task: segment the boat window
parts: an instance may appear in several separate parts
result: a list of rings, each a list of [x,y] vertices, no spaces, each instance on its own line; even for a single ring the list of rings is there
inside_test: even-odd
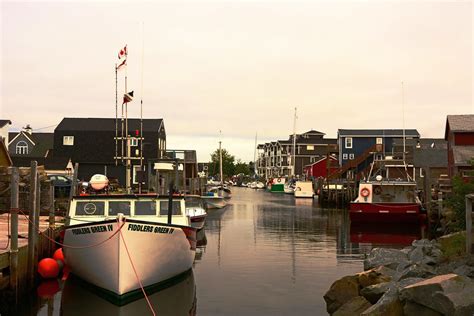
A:
[[[135,215],[156,215],[156,202],[154,201],[136,201],[135,204]]]
[[[100,215],[104,215],[104,208],[105,202],[101,201],[102,202],[96,201],[91,201],[87,202],[77,202],[76,205],[76,214],[74,215],[80,215],[89,216],[93,215],[96,216]]]
[[[172,211],[173,209],[172,215],[181,215],[181,205],[180,201],[173,201],[172,205],[173,207]],[[160,201],[160,215],[162,216],[166,216],[168,213],[168,201]]]
[[[187,208],[196,207],[200,207],[202,206],[202,202],[201,198],[191,197],[186,197],[185,203]]]
[[[109,216],[113,215],[117,215],[118,213],[122,213],[125,215],[130,215],[130,204],[132,204],[128,201],[109,201],[108,214]]]

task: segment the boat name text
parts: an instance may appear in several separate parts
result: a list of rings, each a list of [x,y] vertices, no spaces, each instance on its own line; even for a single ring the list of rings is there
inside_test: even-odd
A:
[[[102,225],[100,226],[94,226],[90,227],[78,228],[72,229],[72,233],[75,235],[88,234],[94,233],[98,233],[110,231],[113,231],[113,225]]]
[[[150,225],[130,224],[129,225],[128,230],[131,231],[143,232],[156,233],[168,234],[172,234],[174,230],[173,228],[163,227],[158,227],[160,226],[155,227]]]

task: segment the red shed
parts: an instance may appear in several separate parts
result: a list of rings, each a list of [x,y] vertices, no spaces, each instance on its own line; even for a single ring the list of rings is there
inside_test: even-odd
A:
[[[338,171],[339,167],[338,159],[333,156],[329,156],[329,167],[327,161],[328,157],[325,157],[317,161],[312,164],[304,166],[304,170],[305,174],[308,179],[312,177],[316,178],[320,177],[325,178],[328,176],[328,170],[330,175]]]

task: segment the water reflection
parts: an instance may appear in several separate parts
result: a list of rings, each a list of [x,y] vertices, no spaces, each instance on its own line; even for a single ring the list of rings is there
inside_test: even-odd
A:
[[[404,246],[409,245],[416,239],[421,239],[425,234],[425,227],[417,225],[397,225],[397,223],[389,224],[366,225],[358,223],[356,224],[351,224],[350,231],[350,239],[352,243],[369,243],[374,245],[381,244],[385,245]]]
[[[61,307],[61,315],[76,315],[80,316],[89,315],[141,315],[150,314],[150,310],[145,298],[140,299],[123,306],[116,306],[95,293],[91,289],[81,282],[75,279],[69,279],[65,284],[62,292]],[[148,297],[157,315],[196,315],[196,288],[193,274],[191,270],[186,276],[173,285],[152,294]]]

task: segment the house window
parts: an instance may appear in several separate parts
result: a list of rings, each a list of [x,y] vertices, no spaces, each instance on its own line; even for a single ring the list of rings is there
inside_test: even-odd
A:
[[[352,139],[351,137],[347,137],[346,139],[345,137],[345,148],[352,148]]]
[[[74,144],[74,136],[63,136],[63,145],[66,146],[73,146]]]
[[[381,138],[376,138],[376,144],[383,144],[383,139]]]
[[[139,173],[141,169],[140,165],[134,165],[133,168],[133,184],[138,184],[139,182]]]
[[[349,159],[352,160],[354,159],[354,154],[352,153],[349,154]]]
[[[135,147],[138,146],[138,138],[131,137],[130,140],[130,146],[131,146]]]
[[[310,157],[310,162],[313,163],[316,161],[316,157]]]
[[[28,144],[24,141],[19,141],[16,145],[16,154],[28,154]]]
[[[348,155],[349,154],[345,153],[343,155],[343,160],[347,160],[348,159]]]
[[[309,151],[312,150],[314,150],[314,146],[312,145],[307,145],[306,149]]]

